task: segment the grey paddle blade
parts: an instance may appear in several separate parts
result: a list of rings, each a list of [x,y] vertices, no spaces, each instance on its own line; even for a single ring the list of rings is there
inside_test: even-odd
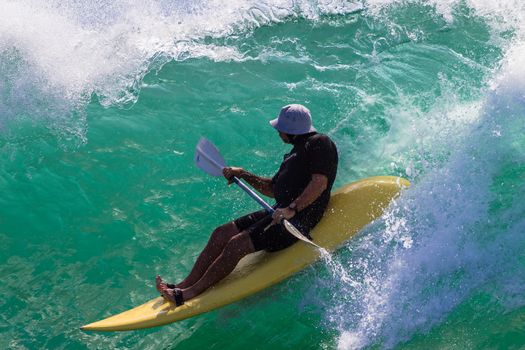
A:
[[[283,223],[287,231],[294,236],[300,240],[313,246],[314,246],[319,249],[323,249],[321,247],[307,238],[294,226],[287,220],[283,220]]]
[[[223,158],[217,149],[210,141],[205,138],[201,138],[199,142],[196,147],[194,160],[195,160],[196,165],[210,175],[215,176],[223,176],[222,170],[225,166],[225,162]]]

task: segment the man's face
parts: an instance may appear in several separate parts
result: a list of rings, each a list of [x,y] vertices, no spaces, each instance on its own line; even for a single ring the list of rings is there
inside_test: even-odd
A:
[[[287,134],[283,133],[279,131],[279,133],[278,131],[280,137],[283,142],[289,144],[290,142],[289,138],[288,138]]]

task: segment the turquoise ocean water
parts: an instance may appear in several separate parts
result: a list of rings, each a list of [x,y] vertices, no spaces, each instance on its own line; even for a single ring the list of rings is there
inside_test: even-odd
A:
[[[521,0],[370,1],[286,0],[184,1],[66,1],[0,0],[0,231],[0,349],[392,349],[520,349],[525,347],[525,9]],[[159,274],[175,281],[186,275],[214,227],[258,207],[249,198],[220,179],[208,177],[193,165],[193,150],[200,136],[206,136],[218,145],[228,162],[264,175],[273,174],[287,148],[268,123],[285,103],[303,103],[311,109],[316,127],[332,137],[340,149],[340,166],[336,186],[372,175],[396,175],[408,178],[414,184],[382,217],[334,254],[335,265],[319,262],[281,284],[235,304],[191,319],[151,330],[107,334],[81,332],[79,326],[125,310],[155,297],[154,276]]]

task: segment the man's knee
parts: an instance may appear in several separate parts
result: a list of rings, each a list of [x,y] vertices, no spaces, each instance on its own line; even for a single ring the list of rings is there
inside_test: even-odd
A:
[[[211,235],[213,239],[223,240],[227,240],[231,239],[231,237],[238,233],[237,227],[236,226],[234,222],[229,222],[227,223],[222,225],[218,227],[213,231]]]
[[[223,253],[230,255],[239,255],[243,256],[248,254],[254,252],[254,248],[250,237],[247,231],[242,231],[231,238],[226,245],[225,249],[224,249]]]

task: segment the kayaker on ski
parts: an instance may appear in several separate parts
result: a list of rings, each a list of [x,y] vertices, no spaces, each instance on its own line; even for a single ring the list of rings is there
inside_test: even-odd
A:
[[[225,167],[222,173],[229,183],[234,176],[245,181],[262,194],[276,199],[273,216],[264,210],[254,212],[222,225],[214,230],[206,246],[197,259],[189,275],[177,284],[166,284],[158,275],[156,281],[157,290],[166,299],[180,305],[200,294],[230,274],[241,259],[248,254],[262,250],[273,252],[285,249],[299,240],[290,234],[280,222],[286,218],[307,237],[311,239],[309,232],[321,219],[330,199],[330,193],[337,173],[338,156],[336,146],[328,136],[317,132],[313,126],[310,112],[304,105],[292,104],[282,108],[278,117],[269,122],[277,130],[282,141],[293,146],[292,150],[286,154],[276,174],[272,178],[261,177],[237,167]]]

